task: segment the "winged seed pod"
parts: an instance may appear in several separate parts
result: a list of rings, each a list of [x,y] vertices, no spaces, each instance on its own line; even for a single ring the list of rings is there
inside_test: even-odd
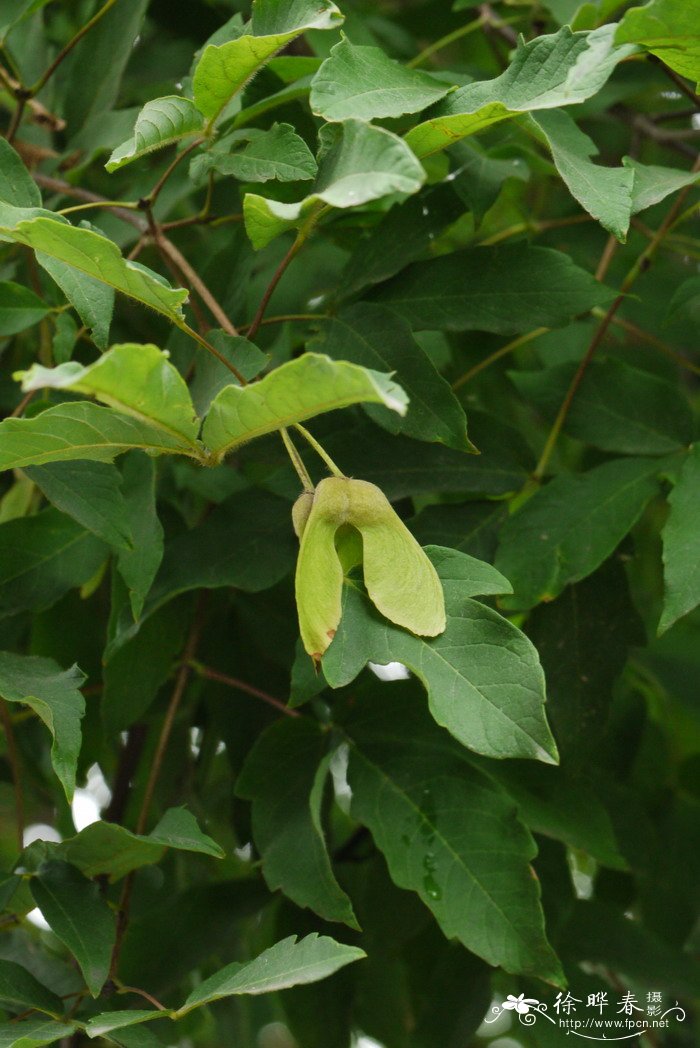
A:
[[[340,622],[342,611],[343,559],[337,547],[340,540],[350,550],[354,544],[348,541],[350,530],[355,528],[361,538],[365,586],[371,600],[386,618],[418,635],[437,636],[445,630],[446,622],[442,585],[434,567],[421,547],[396,514],[382,491],[369,482],[341,477],[329,477],[321,481],[313,494],[309,510],[309,492],[304,492],[295,506],[293,516],[297,533],[302,532],[296,575],[296,597],[301,636],[306,651],[317,661],[329,646]]]

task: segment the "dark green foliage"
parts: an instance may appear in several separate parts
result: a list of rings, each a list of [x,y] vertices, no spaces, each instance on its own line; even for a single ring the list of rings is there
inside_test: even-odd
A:
[[[626,1018],[657,1048],[690,1048],[698,1042],[700,889],[700,505],[697,223],[700,11],[696,0],[443,2],[439,0],[80,0],[5,0],[0,16],[0,1048],[165,1048],[477,1048],[505,1035],[513,1048],[560,1048],[569,1035],[627,1039]],[[611,1019],[615,1028],[565,1025],[566,1019]]]

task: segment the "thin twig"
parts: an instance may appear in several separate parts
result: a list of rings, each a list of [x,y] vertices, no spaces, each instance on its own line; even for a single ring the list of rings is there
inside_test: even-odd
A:
[[[63,48],[34,85],[29,89],[32,96],[38,94],[46,84],[50,78],[67,56],[80,41],[107,13],[118,0],[108,0],[103,6],[74,36]]]
[[[293,443],[287,429],[282,427],[279,431],[282,441],[300,480],[304,491],[313,492],[314,486],[303,461],[297,449]]]
[[[141,206],[145,209],[148,207],[153,208],[164,186],[172,174],[182,161],[196,148],[205,140],[200,137],[191,142],[187,147],[177,154],[148,195],[144,198]]]
[[[346,477],[323,447],[312,435],[305,427],[298,423],[294,427],[307,441],[325,463],[332,475],[341,478]]]
[[[248,327],[247,336],[251,341],[255,339],[263,320],[266,309],[274,292],[286,270],[303,246],[305,240],[300,233],[279,264],[263,295],[252,322]]]
[[[202,677],[228,686],[259,699],[287,716],[294,717],[300,716],[297,711],[288,707],[280,700],[266,692],[246,682],[230,676],[203,664],[192,658],[189,663],[192,670]]]
[[[286,314],[263,318],[260,323],[259,327],[287,322],[294,322],[324,320],[331,320],[330,316],[326,314],[298,313],[300,314]],[[241,326],[238,330],[239,334],[247,334],[251,328],[250,324]]]
[[[28,405],[36,395],[38,391],[36,389],[28,392],[22,399],[8,417],[12,418],[17,418],[21,416]]]
[[[18,846],[20,853],[24,846],[24,838],[25,816],[24,799],[19,758],[16,742],[7,703],[4,699],[0,699],[0,719],[3,725],[6,740],[8,761],[10,766],[12,776],[15,799],[16,829]]]
[[[452,31],[426,47],[426,48],[405,65],[409,68],[416,68],[422,65],[425,61],[436,53],[465,36],[478,29],[485,24],[486,18],[482,13],[478,18]]]
[[[674,83],[676,87],[692,101],[696,111],[700,109],[700,97],[685,80],[669,67],[659,58],[655,55],[649,53],[648,57],[651,62],[659,67],[666,76]]]
[[[104,206],[107,202],[106,198],[77,186],[73,186],[69,183],[38,172],[33,172],[32,176],[39,187],[75,199]],[[110,209],[116,217],[138,229],[141,234],[147,231],[147,224],[137,214],[123,208],[112,206]]]
[[[171,259],[187,279],[217,321],[220,327],[227,333],[233,336],[238,336],[238,331],[206,285],[173,243],[159,231],[156,235],[157,242],[162,246],[163,250]]]
[[[166,714],[152,761],[136,825],[136,834],[143,834],[147,823],[151,804],[176,716],[192,671],[190,663],[194,659],[203,626],[204,610],[204,594],[200,594],[188,636],[183,650],[182,659]],[[109,979],[116,981],[120,955],[129,918],[135,875],[133,869],[125,879],[118,908],[115,941],[111,956]]]
[[[160,1001],[147,991],[140,988],[127,985],[120,985],[117,991],[117,993],[121,995],[126,994],[136,994],[150,1002],[156,1008],[161,1011],[169,1011]]]
[[[540,327],[525,334],[519,336],[503,346],[473,366],[452,383],[452,390],[456,391],[482,371],[498,360],[533,340],[548,332],[550,329],[546,327]]]
[[[624,301],[628,292],[641,273],[647,269],[659,245],[679,215],[685,200],[692,187],[687,185],[678,194],[669,211],[652,239],[637,259],[621,284],[619,292],[604,315],[574,375],[549,434],[533,475],[535,481],[540,482],[546,471],[550,459],[568,415],[573,400],[590,363],[593,358],[617,312]],[[692,171],[700,171],[700,157],[697,157]]]

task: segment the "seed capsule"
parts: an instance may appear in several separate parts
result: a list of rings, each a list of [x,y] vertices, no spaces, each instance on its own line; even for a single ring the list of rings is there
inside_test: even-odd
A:
[[[296,575],[296,596],[301,635],[305,650],[318,661],[330,644],[340,623],[342,612],[342,588],[344,571],[359,561],[359,535],[366,590],[370,598],[380,612],[392,622],[419,635],[436,636],[444,631],[446,623],[443,591],[437,572],[425,553],[397,515],[381,490],[369,482],[331,476],[321,481],[313,494],[309,509],[308,492],[299,497],[293,513],[296,533],[302,532]]]

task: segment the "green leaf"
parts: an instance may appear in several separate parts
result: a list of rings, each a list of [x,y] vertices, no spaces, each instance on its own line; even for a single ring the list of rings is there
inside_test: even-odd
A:
[[[141,110],[135,123],[133,136],[114,150],[105,166],[108,172],[112,172],[154,151],[201,132],[204,125],[204,118],[191,100],[186,98],[171,95],[149,101]]]
[[[173,602],[146,619],[134,637],[118,649],[106,663],[103,672],[104,689],[101,702],[101,713],[106,732],[111,735],[121,732],[140,719],[155,699],[159,690],[170,677],[183,644],[185,627],[185,610],[180,602]],[[135,621],[124,611],[124,618],[131,627]]]
[[[130,608],[124,608],[117,624],[114,641],[105,652],[107,662],[119,647],[136,634],[142,622],[181,593],[202,588],[234,587],[247,592],[259,592],[276,584],[292,569],[298,547],[291,525],[291,506],[287,501],[258,490],[233,497],[216,508],[201,525],[177,536],[166,545],[162,565],[145,605],[139,623],[135,623]]]
[[[44,318],[50,312],[50,308],[31,290],[21,285],[8,281],[0,282],[0,337],[11,336],[32,326]]]
[[[62,403],[30,418],[8,418],[0,422],[0,470],[23,468],[28,466],[82,459],[109,462],[119,455],[133,449],[141,449],[153,454],[183,454],[195,458],[201,457],[198,449],[178,435],[112,409],[89,403]],[[45,375],[51,375],[50,369],[45,369]]]
[[[600,740],[606,729],[613,700],[613,687],[623,670],[631,648],[644,642],[643,631],[629,594],[623,565],[612,559],[589,577],[565,590],[556,601],[538,606],[528,620],[527,632],[538,650],[547,681],[548,714],[567,767],[581,768],[584,777],[599,752]]]
[[[604,450],[637,455],[667,454],[689,443],[693,434],[693,419],[690,405],[679,386],[614,358],[593,362],[584,375],[566,419],[564,432]],[[578,366],[572,362],[534,372],[509,372],[509,376],[521,394],[542,410],[548,420],[553,420],[564,398]]]
[[[700,80],[700,23],[693,5],[685,0],[652,0],[644,6],[631,8],[627,11],[617,27],[616,42],[640,44],[657,56],[676,72],[698,84]]]
[[[556,748],[544,717],[544,678],[536,652],[525,636],[505,618],[470,597],[477,594],[506,592],[510,587],[504,578],[489,565],[456,551],[430,546],[426,551],[435,565],[443,585],[447,612],[447,629],[437,638],[419,638],[393,625],[377,614],[368,600],[352,585],[345,586],[341,625],[323,660],[323,672],[331,687],[341,687],[351,682],[369,661],[381,664],[400,661],[419,677],[427,692],[433,718],[464,745],[487,756],[532,758],[551,763],[556,762]]]
[[[182,322],[182,304],[188,297],[187,290],[171,288],[163,278],[138,263],[123,258],[117,246],[111,240],[89,229],[75,227],[64,221],[59,221],[57,216],[45,217],[43,213],[33,215],[23,209],[2,205],[0,209],[0,234],[68,265],[87,276],[92,277],[151,308],[176,324]]]
[[[245,34],[218,46],[213,44],[206,47],[195,69],[193,79],[194,101],[199,110],[213,122],[233,97],[276,53],[302,33],[311,29],[335,29],[343,22],[343,16],[336,6],[328,0],[293,0],[292,4],[283,0],[257,0],[253,7],[252,19]]]
[[[478,559],[491,562],[496,549],[496,534],[507,515],[505,504],[497,502],[478,501],[466,503],[428,505],[415,516],[406,524],[422,545],[438,545],[455,549]]]
[[[327,921],[341,921],[357,927],[351,901],[335,880],[324,839],[320,812],[323,787],[329,770],[324,760],[328,743],[320,726],[311,720],[283,718],[260,736],[247,758],[236,784],[236,794],[253,802],[252,812],[254,840],[263,860],[263,872],[270,891],[282,890],[299,907],[308,907]]]
[[[0,618],[26,610],[37,611],[50,606],[72,588],[81,586],[92,577],[104,561],[107,554],[107,547],[92,534],[57,510],[50,508],[34,516],[14,519],[0,525]]]
[[[576,315],[610,302],[613,292],[595,280],[591,274],[575,265],[569,256],[548,248],[534,247],[522,243],[513,245],[470,249],[415,263],[373,293],[372,298],[399,312],[417,330],[478,330],[504,334],[513,334],[540,326],[553,327],[561,326]]]
[[[544,600],[553,600],[568,584],[581,580],[593,572],[615,549],[639,518],[646,505],[658,490],[658,477],[664,467],[664,460],[628,459],[610,461],[581,474],[561,474],[535,493],[507,522],[503,529],[496,565],[511,580],[514,594],[501,600],[504,606],[513,609],[527,609]]]
[[[158,517],[156,505],[156,471],[153,459],[144,455],[134,455],[127,456],[123,469],[123,492],[129,529],[134,541],[131,548],[120,551],[117,564],[119,572],[127,586],[134,619],[138,619],[163,557],[163,530]]]
[[[201,983],[190,995],[173,1017],[177,1019],[193,1009],[227,996],[242,994],[254,995],[272,992],[325,978],[346,965],[366,956],[363,950],[339,943],[329,937],[313,933],[298,941],[296,936],[291,936],[275,944],[251,961],[242,963],[234,962]]]
[[[25,968],[11,960],[0,959],[0,1003],[16,1011],[37,1010],[56,1017],[64,1012],[63,1001],[40,982]]]
[[[147,836],[136,834],[119,825],[103,821],[92,823],[77,834],[56,844],[51,843],[39,849],[40,842],[29,846],[23,857],[23,865],[30,867],[40,865],[46,858],[62,860],[74,867],[88,878],[107,877],[112,883],[124,877],[133,870],[159,862],[163,857],[167,848],[207,855],[216,858],[223,858],[224,852],[214,841],[200,830],[193,815],[184,808],[174,808],[167,811],[153,831]],[[35,848],[36,858],[31,858]]]
[[[394,204],[387,214],[356,244],[341,278],[339,291],[344,295],[352,295],[368,286],[393,276],[407,265],[427,252],[438,234],[458,219],[464,213],[464,204],[455,190],[455,180],[435,186],[427,186],[420,192],[402,203]]]
[[[115,289],[100,280],[76,269],[66,262],[51,256],[41,251],[36,251],[36,260],[60,287],[67,299],[74,307],[84,325],[88,328],[97,347],[102,350],[107,349],[115,298]]]
[[[21,158],[4,137],[0,142],[0,200],[15,207],[22,208],[40,208],[42,203],[40,191],[36,183],[29,173]]]
[[[86,678],[76,664],[64,672],[54,660],[36,656],[26,656],[0,651],[0,694],[6,701],[25,704],[35,711],[53,735],[51,754],[52,765],[70,802],[74,792],[77,763],[81,746],[81,721],[85,712],[85,702],[80,690]]]
[[[403,141],[390,131],[354,120],[349,120],[337,125],[324,125],[320,133],[321,148],[319,169],[312,193],[297,203],[284,203],[247,193],[244,199],[244,218],[247,232],[255,248],[261,248],[281,233],[296,226],[322,204],[337,208],[355,207],[394,194],[412,194],[419,190],[426,177],[423,167]]]
[[[319,334],[311,345],[336,360],[349,360],[356,364],[379,371],[395,373],[409,399],[408,412],[402,417],[382,406],[367,406],[368,415],[390,432],[428,441],[436,441],[458,450],[475,451],[467,435],[467,421],[462,407],[446,382],[413,337],[410,328],[400,316],[378,305],[360,303],[347,308],[322,325]]]
[[[443,98],[451,90],[448,85],[421,71],[409,69],[388,57],[380,48],[357,46],[345,38],[335,46],[312,80],[310,102],[312,112],[328,121],[341,121],[353,118],[369,122],[377,118],[395,117],[419,112]]]
[[[558,171],[573,196],[589,214],[620,241],[625,243],[632,212],[632,198],[634,175],[628,167],[610,168],[592,163],[591,158],[599,152],[594,142],[580,130],[568,112],[555,109],[541,113],[533,119],[544,133]]]
[[[664,576],[664,601],[659,630],[663,632],[700,603],[700,562],[697,526],[700,509],[700,445],[695,444],[686,458],[675,486],[669,497],[670,513],[662,533],[663,541]]]
[[[493,80],[471,83],[459,89],[437,105],[427,119],[409,132],[407,142],[420,158],[453,145],[459,139],[479,132],[496,123],[522,113],[581,103],[601,89],[617,64],[636,49],[632,46],[614,46],[615,25],[605,25],[591,32],[573,32],[566,25],[555,34],[540,36],[518,47],[513,60],[505,72]]]
[[[226,453],[238,446],[265,434],[298,423],[322,413],[362,402],[379,403],[403,415],[408,400],[402,389],[387,376],[344,361],[333,361],[321,354],[308,353],[279,367],[254,384],[244,387],[229,385],[215,397],[203,426],[202,437],[213,463],[220,462]]]
[[[160,843],[165,846],[187,851],[196,852],[218,858],[223,858],[225,854],[219,845],[200,830],[196,820],[192,814],[184,807],[170,809],[165,813],[149,836],[150,840]]]
[[[352,792],[351,813],[369,829],[387,861],[392,878],[398,886],[416,891],[435,917],[447,938],[455,938],[477,955],[507,971],[534,974],[557,983],[563,979],[557,959],[545,939],[538,887],[529,864],[536,854],[535,842],[518,818],[513,802],[487,779],[456,756],[446,736],[428,723],[424,712],[402,685],[400,695],[382,697],[377,703],[360,702],[345,725],[351,740],[347,778]]]
[[[622,162],[624,166],[633,172],[634,178],[632,194],[632,213],[636,214],[660,202],[670,195],[687,186],[695,184],[700,178],[700,172],[694,171],[685,171],[654,165],[645,165],[629,157],[624,157]]]
[[[90,1038],[109,1036],[114,1031],[151,1021],[155,1019],[170,1017],[170,1011],[129,1009],[125,1011],[104,1012],[92,1017],[86,1025],[86,1032]]]
[[[92,364],[85,366],[73,361],[48,369],[36,364],[28,371],[16,373],[15,377],[22,380],[22,389],[26,392],[37,389],[52,388],[92,395],[115,409],[163,432],[167,437],[194,451],[199,424],[186,384],[175,367],[169,363],[168,355],[152,344],[141,345],[129,343],[115,346]]]
[[[0,1023],[0,1048],[40,1048],[72,1035],[75,1030],[75,1026],[41,1019],[29,1019],[16,1023]]]
[[[121,81],[127,64],[134,54],[134,47],[140,33],[149,0],[119,0],[78,43],[64,61],[61,72],[66,86],[62,112],[72,133],[85,126],[90,119],[103,121],[118,99]]]
[[[271,180],[286,182],[302,181],[314,178],[317,173],[316,160],[303,139],[294,130],[291,124],[275,124],[267,131],[252,128],[236,131],[222,139],[210,151],[203,153],[192,161],[190,172],[195,181],[201,181],[211,171],[247,182],[265,182]],[[243,149],[236,149],[241,143],[245,144]]]
[[[52,860],[43,865],[31,881],[31,890],[36,903],[54,933],[74,956],[82,972],[92,997],[98,997],[108,976],[115,935],[115,923],[113,915],[102,895],[97,884],[88,880],[76,869],[64,861]]]
[[[130,549],[132,545],[132,535],[125,502],[121,489],[121,476],[115,467],[107,463],[83,461],[57,462],[27,469],[27,474],[50,502],[105,542],[120,549]]]

